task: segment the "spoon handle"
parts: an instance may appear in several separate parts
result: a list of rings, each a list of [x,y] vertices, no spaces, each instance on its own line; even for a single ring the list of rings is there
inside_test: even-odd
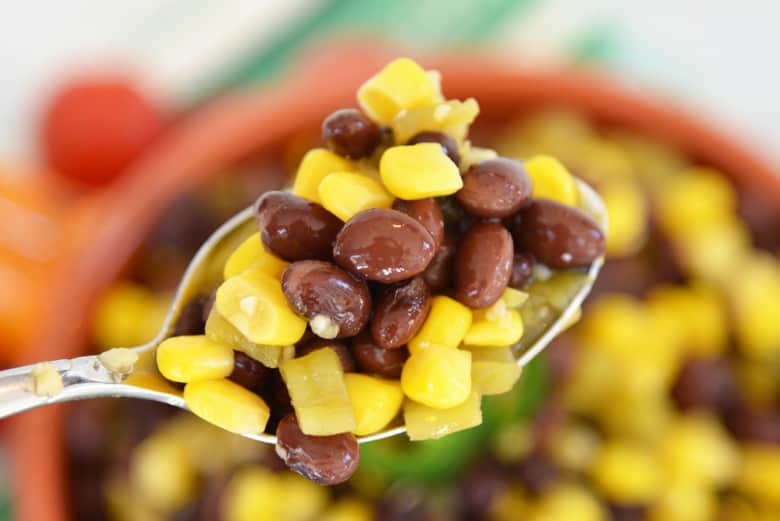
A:
[[[119,387],[114,381],[111,373],[105,369],[95,356],[88,356],[67,360],[60,360],[47,363],[56,370],[62,380],[63,386],[62,390],[52,396],[39,395],[34,392],[34,383],[33,371],[38,364],[31,365],[0,371],[0,419],[25,411],[45,405],[74,400],[104,396],[115,396]]]

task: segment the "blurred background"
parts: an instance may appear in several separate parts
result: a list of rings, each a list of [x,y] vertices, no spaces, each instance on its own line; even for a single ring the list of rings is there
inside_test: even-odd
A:
[[[360,34],[378,37],[413,48],[444,49],[477,44],[525,65],[551,66],[586,61],[618,72],[622,80],[669,95],[724,122],[776,160],[780,128],[772,102],[780,86],[780,74],[768,65],[780,58],[774,27],[780,8],[773,0],[752,0],[749,10],[736,3],[699,0],[645,2],[544,0],[489,0],[476,5],[472,1],[400,0],[389,4],[351,0],[232,1],[220,6],[209,0],[140,0],[133,2],[99,2],[76,0],[63,5],[32,1],[11,8],[0,21],[3,37],[0,61],[8,72],[0,105],[2,151],[32,153],[34,118],[52,83],[76,69],[121,64],[168,102],[186,105],[219,87],[242,81],[261,81],[282,70],[299,51],[317,40]]]
[[[595,81],[599,102],[583,102],[569,86],[542,102],[530,95],[477,96],[486,117],[474,130],[474,142],[513,157],[550,152],[603,192],[612,224],[607,268],[582,321],[529,370],[513,395],[486,404],[486,425],[444,440],[412,446],[398,441],[364,449],[364,467],[348,486],[327,492],[281,472],[271,454],[160,407],[122,402],[81,404],[0,423],[0,520],[245,521],[225,514],[248,482],[257,490],[252,519],[415,520],[475,519],[708,521],[780,521],[780,187],[770,176],[780,170],[780,41],[776,28],[780,5],[772,0],[742,3],[698,0],[642,2],[551,0],[397,0],[389,3],[352,0],[145,0],[105,2],[74,0],[67,2],[25,2],[6,7],[0,20],[0,67],[6,71],[0,91],[0,349],[0,363],[7,366],[144,342],[156,331],[176,281],[199,243],[223,220],[266,190],[282,186],[306,149],[317,144],[316,121],[334,107],[304,101],[320,90],[338,100],[391,56],[408,54],[451,66],[462,51],[475,79],[458,78],[451,88],[475,85],[498,69],[550,80],[550,85]],[[234,149],[220,140],[242,107],[210,104],[238,89],[258,92],[248,107],[305,105],[275,130],[256,129],[258,142]],[[632,113],[628,98],[692,117],[695,125],[681,124],[647,109]],[[213,141],[214,156],[190,159]],[[164,485],[142,476],[171,475]]]

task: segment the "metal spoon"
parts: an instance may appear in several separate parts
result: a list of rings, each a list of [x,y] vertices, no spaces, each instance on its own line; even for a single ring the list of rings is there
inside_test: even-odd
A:
[[[106,367],[99,357],[94,355],[49,362],[62,378],[63,389],[52,396],[42,396],[34,392],[33,371],[37,364],[0,371],[0,419],[37,407],[68,401],[104,397],[131,398],[158,401],[187,411],[182,394],[128,384],[127,374],[121,374]],[[183,277],[163,326],[155,339],[145,345],[132,348],[139,356],[132,374],[156,374],[154,350],[162,341],[170,336],[183,307],[193,297],[201,293],[203,289],[216,287],[221,280],[223,267],[229,255],[244,240],[257,230],[252,215],[252,209],[248,208],[236,215],[220,227],[201,247],[191,262]],[[524,366],[544,349],[556,335],[568,326],[591,289],[604,261],[602,256],[590,266],[580,287],[568,304],[542,333],[518,355],[518,364]],[[599,196],[584,182],[578,181],[584,209],[605,229],[607,225],[605,208]],[[405,432],[403,425],[358,438],[361,443],[387,438]],[[277,439],[273,434],[244,435],[264,443],[275,444]]]

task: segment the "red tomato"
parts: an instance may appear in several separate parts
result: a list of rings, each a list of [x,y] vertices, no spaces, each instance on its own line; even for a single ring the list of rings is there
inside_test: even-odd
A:
[[[105,184],[115,178],[148,145],[160,134],[165,124],[162,112],[131,83],[125,79],[112,77],[78,80],[66,85],[55,94],[44,114],[41,136],[43,149],[48,165],[57,172],[69,178],[93,185]]]

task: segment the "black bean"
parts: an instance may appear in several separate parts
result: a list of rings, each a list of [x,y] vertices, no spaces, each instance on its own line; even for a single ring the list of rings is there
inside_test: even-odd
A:
[[[352,476],[357,469],[360,455],[357,440],[353,434],[348,433],[326,436],[312,436],[304,434],[301,430],[294,414],[289,414],[280,421],[276,431],[277,438],[276,451],[279,456],[290,469],[321,485],[333,485],[345,482]]]
[[[327,147],[332,151],[348,158],[357,159],[370,156],[382,140],[382,134],[379,127],[359,111],[355,109],[340,109],[329,115],[324,121],[322,127],[322,138]]]

